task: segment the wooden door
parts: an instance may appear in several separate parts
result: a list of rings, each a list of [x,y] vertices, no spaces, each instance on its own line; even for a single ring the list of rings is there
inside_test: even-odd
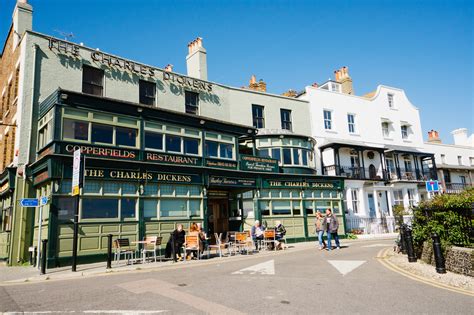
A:
[[[223,233],[228,231],[229,222],[228,199],[215,199],[208,201],[209,217],[209,231],[212,233]]]

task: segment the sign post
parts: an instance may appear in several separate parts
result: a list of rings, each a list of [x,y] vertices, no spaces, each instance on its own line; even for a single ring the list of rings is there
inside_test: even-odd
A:
[[[439,182],[436,180],[430,180],[425,182],[426,188],[427,191],[429,195],[433,194],[433,195],[437,192],[439,192]]]
[[[38,269],[41,269],[40,263],[41,255],[43,253],[41,249],[42,233],[42,226],[43,206],[48,203],[48,197],[41,197],[39,201],[39,205],[38,224],[38,230],[37,251],[37,260],[36,264]]]
[[[72,189],[72,196],[75,196],[75,203],[74,226],[73,236],[72,263],[72,271],[76,273],[77,261],[78,233],[79,206],[80,196],[80,192],[83,182],[83,172],[84,166],[80,148],[74,152],[73,159],[73,166]]]

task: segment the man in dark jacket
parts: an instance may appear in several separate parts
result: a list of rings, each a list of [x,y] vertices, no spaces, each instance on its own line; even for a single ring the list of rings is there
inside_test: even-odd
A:
[[[326,215],[323,222],[324,222],[324,227],[327,232],[327,247],[329,252],[331,249],[331,239],[334,238],[336,245],[337,248],[340,249],[340,244],[338,235],[337,231],[338,231],[339,224],[336,216],[332,214],[332,210],[328,208],[327,210],[326,208]]]

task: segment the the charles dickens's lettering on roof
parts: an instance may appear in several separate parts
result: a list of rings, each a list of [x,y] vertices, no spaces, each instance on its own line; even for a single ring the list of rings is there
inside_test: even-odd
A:
[[[118,170],[104,169],[86,169],[85,174],[86,178],[100,178],[105,179],[128,180],[140,180],[152,182],[164,182],[187,183],[194,183],[199,182],[200,178],[198,175],[182,174],[178,174],[162,173],[143,171],[145,172],[135,171]]]
[[[172,73],[167,72],[163,72],[163,80],[178,84],[184,87],[192,88],[200,90],[206,92],[211,92],[212,90],[212,84],[211,84],[207,82],[192,78],[187,77]]]
[[[56,52],[68,55],[67,54],[77,57],[79,56],[79,46],[72,43],[67,42],[59,40],[54,38],[50,38],[49,41],[49,49],[53,51],[58,51]]]
[[[137,74],[153,76],[155,75],[155,69],[151,68],[147,66],[129,61],[96,51],[91,53],[91,58],[95,61],[106,65],[110,67],[115,67],[125,71],[129,71]]]

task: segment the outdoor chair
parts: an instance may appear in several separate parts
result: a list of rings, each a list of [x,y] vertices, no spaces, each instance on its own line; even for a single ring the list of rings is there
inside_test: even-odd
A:
[[[227,242],[222,242],[222,233],[214,233],[216,244],[214,245],[208,245],[208,256],[210,256],[210,250],[214,248],[221,258],[223,257],[223,250],[227,249],[228,251],[229,257],[231,254],[231,243]]]
[[[275,230],[271,229],[264,231],[264,237],[263,241],[264,249],[268,249],[268,248],[271,243],[276,251],[275,233],[276,235]]]
[[[113,242],[115,250],[114,259],[117,265],[120,261],[122,255],[126,260],[127,258],[127,265],[130,261],[133,265],[133,262],[135,254],[135,250],[131,248],[130,242],[128,238],[120,238],[122,239],[117,239]]]
[[[235,235],[235,242],[233,243],[234,251],[236,252],[240,252],[240,253],[244,251],[248,254],[251,246],[252,246],[252,241],[249,242],[249,237],[247,232],[236,232]]]
[[[185,242],[183,247],[185,255],[185,257],[184,261],[186,261],[187,253],[190,251],[194,252],[194,250],[197,254],[197,258],[200,259],[200,251],[199,236],[197,235],[187,235],[189,236],[185,236]]]
[[[161,253],[161,249],[162,237],[154,236],[144,237],[143,249],[141,251],[142,258],[142,262],[145,263],[147,257],[147,253],[152,253],[154,258],[154,261],[157,262],[157,251],[158,249]],[[160,262],[162,261],[162,257],[160,254]]]

